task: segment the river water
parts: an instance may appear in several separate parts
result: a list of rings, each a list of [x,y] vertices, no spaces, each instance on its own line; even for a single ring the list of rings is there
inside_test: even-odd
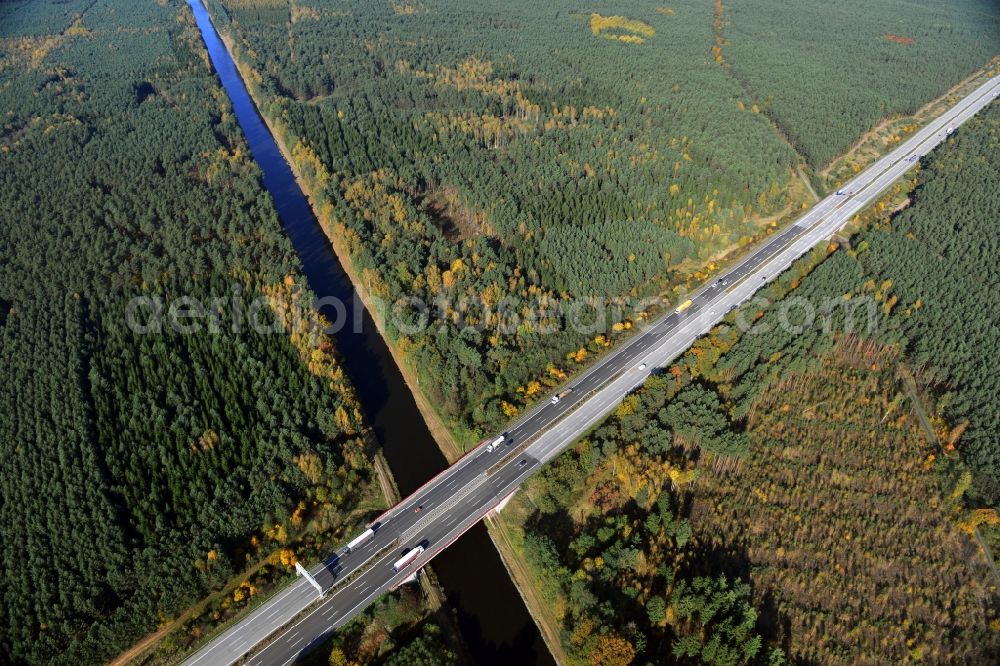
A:
[[[272,197],[282,223],[302,263],[310,288],[320,298],[334,297],[346,305],[348,325],[336,332],[336,341],[347,372],[357,391],[403,496],[409,494],[448,464],[429,431],[386,345],[355,291],[268,129],[259,114],[229,54],[217,34],[204,7],[196,0],[188,0],[214,67],[229,98],[252,153],[263,172],[263,184]],[[457,611],[459,627],[477,665],[550,664],[554,663],[484,528],[480,523],[433,560],[433,566],[453,608]],[[324,312],[332,322],[336,320],[336,312]]]

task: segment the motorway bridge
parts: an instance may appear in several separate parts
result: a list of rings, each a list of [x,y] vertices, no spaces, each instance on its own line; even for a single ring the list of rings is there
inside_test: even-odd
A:
[[[691,295],[690,306],[646,324],[642,330],[561,389],[573,389],[557,402],[545,400],[508,427],[499,446],[480,445],[377,519],[374,534],[349,552],[344,548],[309,569],[309,577],[302,576],[188,658],[184,666],[224,666],[245,658],[248,665],[290,664],[385,593],[409,579],[432,558],[517,491],[522,482],[609,413],[652,372],[674,360],[729,312],[790,266],[793,261],[827,239],[876,198],[954,130],[1000,94],[1000,76],[977,89],[833,194],[821,201],[790,226],[772,236],[726,272]],[[397,572],[392,566],[407,551],[420,546],[425,549]],[[313,583],[325,592],[321,597]]]

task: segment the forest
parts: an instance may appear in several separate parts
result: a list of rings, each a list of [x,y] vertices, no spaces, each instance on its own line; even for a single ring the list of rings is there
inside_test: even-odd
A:
[[[673,294],[723,255],[765,235],[775,221],[812,201],[800,167],[819,164],[846,148],[885,113],[900,113],[935,97],[992,56],[997,32],[975,14],[986,3],[964,0],[951,20],[957,27],[923,35],[915,49],[875,36],[844,56],[866,61],[860,69],[840,64],[834,86],[815,76],[840,37],[872,15],[881,23],[897,11],[892,0],[860,8],[838,30],[812,36],[807,55],[790,54],[780,34],[761,33],[746,13],[719,3],[630,2],[614,10],[562,0],[542,5],[522,0],[495,5],[448,0],[374,2],[310,0],[212,0],[208,3],[218,27],[228,37],[253,94],[288,152],[334,245],[387,314],[383,325],[445,420],[467,444],[495,430],[529,403],[571,372],[644,312],[643,298]],[[741,69],[747,42],[787,64],[769,69],[787,76],[759,82]],[[572,326],[574,307],[624,303],[622,317],[605,317],[586,333]],[[813,20],[814,3],[792,5],[769,1],[767,12],[792,13],[793,21],[776,20],[784,30]],[[782,100],[832,127],[802,124],[778,102]],[[399,302],[434,304],[424,326],[413,326],[421,317]],[[883,79],[892,81],[884,106],[869,105],[869,95],[881,95]],[[930,8],[911,21],[940,18],[944,8]],[[878,68],[885,52],[891,52],[892,68]],[[810,94],[820,85],[835,101]],[[740,30],[755,30],[752,40],[740,39]],[[861,87],[863,97],[840,94]]]
[[[876,2],[849,0],[833,3],[820,0],[789,1],[718,0],[720,57],[749,94],[813,168],[820,168],[849,149],[859,136],[886,118],[910,115],[975,71],[1000,52],[1000,8],[989,0],[960,0],[943,4],[932,0],[880,0]]]
[[[689,489],[701,473],[693,454],[701,445],[703,455],[722,467],[747,455],[747,435],[735,431],[717,395],[706,387],[667,375],[653,376],[642,389],[627,398],[607,421],[528,482],[522,537],[520,547],[544,599],[560,623],[560,639],[571,663],[596,664],[664,663],[783,664],[783,650],[777,643],[766,645],[757,627],[761,612],[752,599],[745,573],[705,566],[713,558],[727,554],[708,552],[692,544],[693,525],[688,517]]]
[[[291,545],[306,526],[319,521],[332,533],[352,527],[383,502],[371,472],[360,408],[329,340],[319,334],[297,258],[280,225],[185,4],[98,1],[0,3],[0,363],[0,459],[0,661],[7,663],[104,663],[254,562]],[[194,335],[150,317],[150,308],[133,308],[137,298],[169,305],[183,298],[205,304],[210,317]],[[294,558],[285,557],[276,569],[286,573]],[[244,320],[256,307],[259,327]]]
[[[575,3],[561,2],[542,11],[536,3],[508,2],[501,8],[465,3],[273,2],[210,2],[219,29],[230,36],[249,85],[289,152],[332,239],[373,296],[391,304],[404,297],[442,305],[422,332],[402,333],[389,320],[385,327],[420,375],[420,383],[451,424],[475,437],[500,427],[531,395],[523,388],[543,380],[546,366],[574,368],[566,359],[621,322],[608,320],[595,333],[585,334],[568,327],[566,308],[586,299],[637,299],[660,292],[715,252],[762,234],[765,218],[802,201],[786,190],[798,158],[724,71],[704,55],[712,36],[712,6],[688,6],[668,16],[643,5],[643,44],[600,37],[623,34],[629,23],[577,11]],[[498,312],[499,306],[516,315],[545,311],[547,334],[537,325],[509,325]]]
[[[848,244],[818,248],[632,395],[609,418],[540,473],[506,519],[558,626],[560,644],[573,663],[643,663],[663,654],[704,663],[753,663],[780,655],[795,663],[986,663],[1000,648],[998,583],[976,539],[977,533],[997,552],[997,386],[983,353],[1000,345],[994,320],[997,242],[991,230],[1000,206],[1000,108],[995,103],[923,160],[915,177],[902,183],[908,206],[899,211],[881,202],[860,220]],[[710,598],[724,583],[728,598],[744,604],[708,654],[715,632],[691,629],[688,603],[677,598],[695,590]],[[599,645],[613,639],[626,659],[602,661]]]

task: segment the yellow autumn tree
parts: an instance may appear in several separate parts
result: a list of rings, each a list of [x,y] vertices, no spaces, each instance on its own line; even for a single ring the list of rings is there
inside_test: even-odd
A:
[[[330,175],[325,166],[313,150],[302,142],[298,141],[293,147],[291,151],[292,158],[297,167],[311,187],[323,187],[330,181]]]
[[[590,663],[594,666],[628,666],[633,662],[635,655],[635,650],[632,644],[626,639],[615,633],[608,633],[598,637],[590,656]]]
[[[318,484],[322,478],[323,465],[322,460],[319,455],[313,452],[306,452],[294,458],[296,465],[311,484]]]
[[[984,524],[992,526],[1000,524],[1000,516],[994,508],[982,508],[971,511],[967,518],[959,523],[959,528],[970,535],[976,530],[978,526]]]

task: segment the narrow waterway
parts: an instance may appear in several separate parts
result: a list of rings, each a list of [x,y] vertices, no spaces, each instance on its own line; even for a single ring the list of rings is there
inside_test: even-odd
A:
[[[356,297],[354,289],[268,129],[259,114],[229,54],[217,34],[203,5],[197,0],[188,0],[214,67],[229,98],[252,153],[263,172],[263,182],[272,197],[282,223],[302,263],[310,287],[318,297],[337,299],[346,306],[348,324],[335,335],[348,375],[353,382],[403,495],[408,495],[447,464],[425,424],[413,398],[388,349],[367,312]],[[554,663],[484,528],[480,523],[434,560],[433,566],[452,606],[458,611],[459,626],[477,664],[549,664]],[[324,311],[331,321],[336,321],[337,312]]]

